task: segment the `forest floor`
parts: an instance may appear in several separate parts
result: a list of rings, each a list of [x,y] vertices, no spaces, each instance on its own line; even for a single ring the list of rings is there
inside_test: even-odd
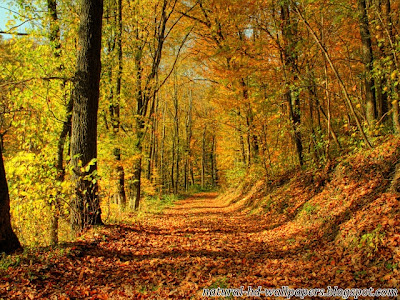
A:
[[[266,288],[287,286],[299,288],[354,287],[383,287],[378,268],[366,267],[323,240],[313,239],[308,243],[297,242],[298,233],[284,239],[274,233],[274,221],[243,210],[234,205],[228,205],[229,201],[215,193],[200,193],[179,201],[173,206],[158,214],[151,214],[131,225],[110,225],[93,229],[86,239],[53,249],[40,249],[33,253],[8,258],[10,266],[0,269],[0,299],[202,299],[203,288],[239,288],[243,286],[246,291],[249,286]]]

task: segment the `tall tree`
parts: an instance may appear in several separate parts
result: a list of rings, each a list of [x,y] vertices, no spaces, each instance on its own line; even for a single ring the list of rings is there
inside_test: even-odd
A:
[[[20,243],[11,226],[10,215],[10,202],[6,177],[3,160],[2,153],[2,148],[0,144],[0,252],[10,253],[22,247],[21,246]]]
[[[115,29],[115,35],[112,34],[108,41],[108,54],[111,58],[107,63],[109,78],[109,82],[110,86],[109,91],[109,97],[110,102],[109,106],[109,110],[111,121],[112,138],[117,138],[119,134],[121,125],[120,119],[121,101],[122,74],[123,68],[122,60],[123,58],[122,33],[123,28],[122,9],[122,0],[116,0],[116,8],[113,2],[107,12],[107,19],[112,20],[110,16],[115,15],[115,19],[114,22],[111,21],[112,33]],[[117,200],[120,205],[122,210],[126,209],[127,199],[125,189],[125,173],[124,168],[121,162],[121,150],[119,146],[113,148],[113,150],[116,166],[115,170],[117,175],[117,189],[116,196]],[[114,57],[113,53],[116,49],[117,55],[117,68],[116,73],[115,94],[112,81],[114,64]]]
[[[299,90],[297,86],[298,82],[297,50],[297,26],[291,15],[291,10],[289,2],[285,1],[281,6],[281,25],[283,43],[282,47],[281,58],[284,67],[286,86],[285,97],[287,101],[289,110],[289,115],[293,130],[293,135],[300,166],[304,164],[302,138],[300,128],[301,122]]]
[[[371,35],[369,28],[369,22],[367,10],[366,1],[364,0],[358,0],[359,20],[360,30],[362,45],[362,60],[365,66],[364,78],[366,101],[366,118],[370,126],[372,126],[374,122],[376,113],[376,106],[375,87],[373,73],[373,55]]]
[[[97,116],[99,100],[99,87],[101,67],[100,55],[101,49],[103,0],[82,0],[81,7],[78,51],[75,78],[75,85],[72,96],[73,100],[72,129],[71,140],[71,151],[73,171],[73,177],[75,184],[75,197],[72,204],[71,222],[74,230],[81,230],[89,225],[102,224],[97,179]]]
[[[66,115],[57,143],[56,170],[57,168],[56,180],[59,182],[63,182],[65,178],[64,155],[64,149],[67,138],[71,130],[72,108],[72,98],[69,98],[66,105]],[[53,54],[56,59],[60,59],[61,55],[61,46],[60,29],[58,17],[57,0],[48,0],[47,3],[49,19],[49,26],[50,28],[49,39],[53,52]],[[52,210],[50,229],[50,244],[54,245],[58,244],[58,232],[60,212],[60,200],[57,196],[51,204],[55,207]],[[58,65],[59,72],[63,69],[62,65]],[[61,94],[65,86],[65,80],[62,85]]]

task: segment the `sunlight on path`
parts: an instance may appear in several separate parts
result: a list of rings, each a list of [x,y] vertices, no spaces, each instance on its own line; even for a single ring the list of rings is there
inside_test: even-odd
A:
[[[75,243],[66,250],[66,254],[49,256],[45,259],[31,260],[29,265],[24,265],[10,270],[12,278],[0,285],[0,297],[22,299],[70,299],[74,298],[85,299],[201,299],[202,289],[209,287],[228,287],[235,288],[251,286],[273,287],[288,286],[308,287],[333,285],[340,279],[355,283],[352,273],[338,272],[339,268],[326,264],[330,257],[321,256],[318,251],[325,246],[321,244],[314,249],[294,244],[289,248],[283,246],[278,236],[267,242],[269,222],[260,216],[250,215],[240,210],[235,210],[215,193],[201,193],[180,201],[160,214],[150,215],[132,225],[109,225],[98,230],[97,239]]]

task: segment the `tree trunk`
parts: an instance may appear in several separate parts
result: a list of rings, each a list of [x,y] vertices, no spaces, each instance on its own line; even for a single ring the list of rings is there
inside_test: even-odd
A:
[[[174,135],[172,138],[171,159],[171,167],[170,180],[170,184],[171,188],[170,192],[174,193],[175,189],[175,179],[174,181],[175,175],[175,169],[176,149],[176,140]]]
[[[103,6],[103,0],[82,0],[81,5],[79,40],[75,78],[75,85],[72,96],[73,100],[72,128],[71,141],[71,151],[73,171],[73,178],[75,186],[75,197],[72,203],[71,221],[73,229],[79,231],[90,225],[102,224],[100,204],[98,192],[97,173],[97,116],[99,101],[99,86],[101,67],[100,55],[101,51],[102,20]]]
[[[369,125],[373,126],[376,119],[376,105],[375,88],[373,74],[373,54],[371,36],[369,28],[369,23],[366,5],[366,0],[358,0],[359,19],[360,25],[360,30],[362,45],[362,60],[365,66],[364,82],[365,86],[366,100],[366,118]]]
[[[141,185],[142,165],[143,145],[143,141],[145,126],[145,121],[141,115],[144,108],[144,103],[148,103],[145,101],[148,101],[145,94],[139,89],[137,93],[137,103],[136,136],[136,149],[138,152],[139,156],[135,163],[134,168],[134,176],[135,200],[134,209],[137,210],[139,209],[141,196]],[[137,84],[141,84],[141,68],[138,69],[137,80],[138,80]],[[140,61],[139,64],[141,66]]]
[[[238,125],[239,143],[240,147],[241,157],[241,162],[243,163],[243,167],[247,165],[246,153],[244,140],[242,127],[241,122],[241,112],[239,109],[238,114],[238,121],[237,119]]]
[[[206,160],[206,126],[204,126],[202,141],[202,151],[201,168],[201,186],[204,190],[205,186],[205,178]]]
[[[55,57],[60,57],[61,44],[60,37],[60,30],[58,22],[57,5],[57,4],[56,0],[47,0],[47,4],[48,12],[50,19],[50,31],[49,38],[54,54]]]
[[[396,47],[396,35],[394,29],[392,15],[391,0],[384,0],[384,5],[385,11],[383,19],[383,25],[385,29],[387,35],[387,39],[385,39],[387,42],[387,56],[391,58],[392,65],[391,63],[390,73],[393,74],[394,71],[399,69],[398,57]],[[398,84],[397,86],[391,81],[392,90],[392,94],[391,100],[392,106],[392,111],[393,129],[396,134],[400,134],[399,106],[399,98],[400,90]]]
[[[212,184],[213,187],[216,187],[218,183],[218,172],[217,168],[216,149],[216,137],[214,134],[212,137],[212,144],[210,156],[211,166]]]
[[[158,96],[154,96],[152,100],[151,108],[149,113],[150,117],[150,136],[148,156],[147,165],[147,169],[146,178],[150,181],[152,181],[153,169],[155,165],[156,167],[156,147],[157,141],[156,137],[157,125],[157,120],[156,116],[158,109]],[[157,83],[158,81],[158,75],[157,77]]]
[[[56,181],[63,182],[65,177],[64,160],[64,148],[67,137],[71,129],[72,107],[72,99],[70,98],[66,107],[66,119],[63,124],[58,141],[57,149],[56,168],[57,170]],[[47,0],[48,13],[50,18],[50,25],[49,23],[50,31],[49,38],[53,52],[54,57],[57,59],[61,56],[61,49],[60,30],[58,22],[57,5],[56,0]],[[58,234],[60,210],[60,200],[57,195],[52,203],[50,203],[51,207],[50,228],[50,244],[54,246],[58,244]],[[62,67],[60,64],[59,71]]]
[[[136,196],[135,198],[135,202],[134,209],[137,210],[139,209],[141,194],[141,182],[142,164],[142,158],[140,157],[141,158],[137,159],[134,172],[134,176],[135,184],[134,182]]]
[[[70,98],[67,105],[66,110],[66,119],[63,123],[63,127],[58,140],[58,145],[56,167],[57,171],[56,180],[62,183],[65,179],[64,156],[64,149],[67,138],[71,132],[71,126],[73,103],[72,98]],[[50,245],[58,245],[58,236],[59,220],[61,207],[60,200],[57,195],[55,200],[54,207],[51,218],[50,231]]]
[[[125,185],[125,175],[123,166],[119,163],[121,163],[121,153],[119,148],[115,148],[114,151],[114,156],[117,163],[117,165],[116,169],[118,181],[117,186],[117,196],[122,210],[124,211],[126,208],[127,202],[126,198]]]
[[[297,31],[296,26],[291,20],[289,4],[287,1],[281,5],[281,12],[283,47],[281,55],[282,55],[282,61],[284,65],[286,86],[285,98],[288,104],[289,117],[293,131],[293,136],[300,167],[304,164],[303,153],[302,136],[300,130],[301,121],[300,104],[299,91],[296,86],[298,79],[297,72],[298,74],[297,66],[296,39]]]
[[[2,154],[2,147],[0,147],[0,253],[4,252],[8,254],[13,252],[21,248],[20,243],[11,226],[10,213],[10,202],[6,177],[5,171]]]
[[[176,154],[175,167],[175,180],[173,176],[172,179],[174,182],[173,187],[174,185],[174,194],[177,194],[179,189],[179,176],[180,171],[179,167],[180,153],[179,149],[180,145],[179,128],[179,103],[177,81],[177,72],[175,68],[174,75],[174,128],[174,141]]]
[[[304,162],[303,157],[303,151],[302,138],[300,130],[300,105],[299,96],[297,95],[298,91],[292,91],[288,89],[285,94],[286,99],[288,104],[289,114],[290,120],[292,125],[294,140],[296,148],[296,152],[298,157],[299,165],[303,166]]]
[[[189,92],[189,105],[187,114],[186,119],[186,147],[185,152],[186,156],[185,161],[185,167],[184,165],[185,171],[184,170],[185,175],[184,182],[185,187],[185,191],[188,191],[189,183],[189,177],[191,158],[191,146],[190,144],[192,136],[192,120],[193,94],[192,96],[193,91],[191,89]]]
[[[387,80],[384,74],[379,73],[375,76],[376,94],[376,109],[377,119],[381,122],[387,119],[386,116],[389,110],[388,94],[385,88],[388,84]],[[388,5],[383,5],[382,0],[377,0],[376,6],[377,18],[382,21],[382,25],[379,29],[377,25],[378,35],[378,49],[379,59],[381,63],[380,67],[383,67],[383,62],[388,53],[390,57],[390,44],[388,48],[387,39],[384,38],[386,33],[385,32],[386,24],[385,20],[388,19],[385,17],[384,6]],[[390,2],[389,4],[389,10],[390,8]]]
[[[122,0],[117,0],[117,33],[116,40],[117,48],[118,66],[116,78],[116,103],[111,105],[110,109],[111,113],[113,132],[114,136],[118,134],[120,129],[120,113],[121,91],[122,72],[123,68],[122,61],[123,57],[122,40]],[[117,185],[117,196],[122,210],[126,209],[127,202],[125,188],[125,175],[124,168],[121,163],[121,149],[117,146],[114,150],[114,154],[117,164],[116,171],[118,180]]]
[[[164,102],[163,113],[161,134],[160,151],[160,159],[159,166],[161,181],[162,185],[160,185],[160,190],[159,192],[161,193],[166,181],[164,164],[165,150],[166,129],[166,120],[165,122],[166,114],[166,102]]]
[[[145,128],[144,120],[146,104],[147,99],[145,95],[142,90],[142,71],[143,73],[141,51],[143,50],[139,48],[135,56],[136,76],[136,106],[136,150],[138,151],[139,157],[136,161],[134,167],[134,182],[135,200],[134,209],[137,210],[139,209],[141,193],[141,177],[142,165],[141,167],[142,159],[142,141],[144,133],[144,126]],[[139,38],[139,33],[137,33],[137,38]]]
[[[255,131],[254,120],[254,115],[252,110],[251,103],[249,97],[249,93],[247,84],[244,78],[240,78],[240,82],[242,89],[242,95],[246,105],[247,105],[246,116],[246,120],[248,128],[247,127],[248,135],[249,156],[248,161],[249,165],[254,162],[254,163],[258,162],[259,158],[259,151],[258,138]]]

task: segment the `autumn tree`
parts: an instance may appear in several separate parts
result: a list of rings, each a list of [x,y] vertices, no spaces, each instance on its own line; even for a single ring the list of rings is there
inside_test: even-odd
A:
[[[57,168],[56,181],[61,183],[65,180],[66,170],[65,172],[64,159],[65,152],[64,150],[67,138],[71,131],[72,109],[73,101],[70,96],[65,105],[66,111],[65,120],[63,120],[61,129],[57,143],[57,154],[55,167]],[[61,47],[60,26],[58,17],[57,0],[48,0],[47,4],[49,19],[49,29],[50,27],[49,37],[50,45],[52,49],[55,59],[61,60]],[[59,197],[56,197],[51,204],[53,207],[50,228],[50,243],[54,245],[58,244],[58,236],[59,222],[61,206]],[[64,90],[67,79],[63,79],[63,82],[60,86],[60,93],[65,95]],[[63,67],[60,61],[57,71],[62,71]]]
[[[367,9],[366,0],[357,0],[358,6],[360,25],[360,32],[362,44],[362,55],[361,53],[362,60],[365,66],[364,79],[365,88],[366,108],[366,118],[370,126],[373,126],[376,118],[376,101],[375,86],[373,74],[373,68],[374,62],[372,44],[371,34],[369,29],[370,25]]]
[[[288,104],[289,116],[293,130],[294,141],[300,166],[304,165],[302,136],[300,129],[301,121],[300,96],[298,84],[298,66],[297,62],[298,58],[297,52],[298,44],[297,46],[298,40],[296,25],[297,21],[293,18],[293,14],[290,3],[289,1],[284,1],[280,8],[282,40],[281,51],[281,58],[283,66],[286,87],[285,96]]]
[[[97,170],[97,115],[99,100],[99,87],[101,66],[100,55],[101,48],[102,26],[103,0],[82,0],[81,5],[79,40],[75,78],[75,87],[72,95],[73,99],[72,127],[71,142],[71,151],[73,171],[73,175],[75,183],[75,197],[72,204],[71,221],[74,229],[80,230],[89,225],[102,224],[101,215],[100,202],[98,193]]]

